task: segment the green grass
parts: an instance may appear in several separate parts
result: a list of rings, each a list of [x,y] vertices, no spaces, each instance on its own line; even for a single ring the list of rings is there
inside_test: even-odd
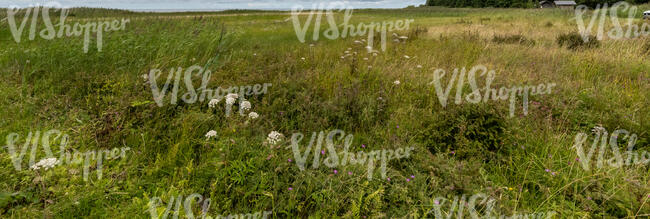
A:
[[[27,40],[27,29],[20,44],[14,42],[6,21],[0,23],[0,136],[19,133],[21,147],[27,133],[57,129],[71,136],[69,147],[81,151],[131,147],[125,159],[105,161],[103,178],[83,182],[80,165],[61,165],[39,176],[32,170],[15,171],[6,149],[0,149],[0,218],[109,218],[149,218],[147,202],[153,197],[160,197],[166,204],[170,198],[198,193],[212,200],[209,216],[272,211],[274,218],[361,218],[433,218],[429,212],[435,198],[484,193],[498,201],[495,207],[502,215],[555,211],[562,218],[639,218],[650,215],[650,182],[648,165],[584,170],[574,161],[578,154],[571,148],[576,133],[587,133],[599,123],[610,132],[622,128],[640,136],[635,150],[650,151],[648,140],[650,57],[641,50],[648,38],[602,41],[600,47],[574,51],[556,45],[557,36],[578,30],[572,14],[553,10],[495,9],[451,9],[434,7],[397,10],[359,10],[354,12],[353,23],[414,18],[412,29],[398,34],[413,36],[405,43],[389,43],[388,50],[375,56],[366,54],[364,48],[352,42],[363,37],[299,43],[287,14],[250,12],[245,16],[232,16],[234,12],[160,14],[78,9],[76,18],[130,17],[126,30],[105,33],[102,52],[98,52],[92,39],[88,53],[83,53],[82,37]],[[163,79],[172,67],[205,66],[213,72],[209,88],[272,83],[269,93],[249,99],[260,118],[250,121],[238,116],[225,117],[221,106],[216,112],[207,108],[207,101],[202,103],[156,106],[150,89],[141,77],[153,68],[164,69]],[[368,182],[364,165],[340,166],[336,175],[327,167],[302,171],[287,159],[294,159],[286,139],[278,149],[264,144],[267,134],[275,130],[289,137],[298,131],[309,138],[311,133],[339,129],[354,135],[353,151],[416,147],[410,158],[389,162],[388,181],[377,174]],[[431,83],[434,69],[468,68],[481,64],[498,72],[492,87],[547,83],[558,83],[552,94],[532,97],[528,116],[523,116],[519,100],[515,118],[509,118],[507,101],[441,106]],[[495,36],[523,36],[535,44],[492,42]],[[340,59],[348,48],[359,53],[353,58]],[[217,140],[203,137],[210,129],[218,132]],[[428,31],[414,34],[415,27]],[[553,177],[545,168],[558,172]],[[194,216],[201,210],[195,203]],[[414,174],[411,183],[404,180]],[[448,101],[453,102],[454,88]],[[226,35],[219,41],[224,27]]]

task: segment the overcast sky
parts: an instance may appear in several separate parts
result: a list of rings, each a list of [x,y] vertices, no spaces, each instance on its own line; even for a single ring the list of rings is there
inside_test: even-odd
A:
[[[56,2],[65,7],[76,7],[80,6],[127,9],[141,10],[146,9],[176,9],[180,10],[195,9],[207,10],[210,9],[218,10],[229,9],[289,9],[296,5],[303,5],[304,8],[311,8],[313,3],[328,2],[335,2],[324,0],[320,1],[316,0],[61,0],[55,1],[33,0],[0,0],[0,7],[7,7],[14,6],[25,7],[36,4],[43,4],[49,2]],[[424,4],[425,0],[351,0],[347,3],[355,8],[400,8],[412,5],[417,5]]]

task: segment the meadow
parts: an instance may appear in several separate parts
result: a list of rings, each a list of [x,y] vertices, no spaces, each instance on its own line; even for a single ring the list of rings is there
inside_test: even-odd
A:
[[[85,8],[72,10],[67,23],[129,18],[124,30],[104,33],[101,53],[92,40],[87,54],[83,50],[83,36],[28,40],[29,23],[17,44],[5,19],[0,24],[0,145],[7,145],[11,132],[20,135],[17,145],[22,148],[28,133],[56,129],[70,136],[67,151],[98,151],[129,147],[122,158],[104,161],[101,180],[92,167],[89,181],[84,181],[82,164],[64,164],[48,170],[15,169],[8,146],[0,150],[0,218],[150,218],[150,201],[158,196],[162,202],[156,209],[159,214],[174,203],[170,198],[198,193],[211,199],[208,216],[271,211],[271,218],[434,218],[433,209],[439,197],[471,196],[480,192],[495,200],[494,211],[503,216],[555,211],[555,218],[650,218],[650,164],[595,167],[585,171],[573,144],[578,132],[591,135],[593,127],[603,127],[610,133],[622,128],[638,136],[634,151],[650,151],[649,135],[650,91],[650,36],[627,39],[604,39],[595,46],[568,48],[557,43],[561,35],[578,32],[573,11],[530,9],[455,9],[436,7],[399,9],[355,9],[351,23],[414,19],[409,29],[395,33],[400,39],[389,33],[387,50],[368,53],[360,37],[310,40],[310,31],[304,44],[298,40],[289,12],[239,11],[188,13],[145,13]],[[156,105],[149,81],[142,76],[157,68],[163,72],[156,83],[161,87],[171,69],[187,69],[195,64],[211,71],[210,88],[271,83],[266,94],[247,97],[259,118],[224,114],[223,104],[211,109],[206,102],[170,104],[169,94],[163,106]],[[388,161],[385,179],[378,172],[368,181],[366,165],[298,169],[291,147],[292,133],[303,133],[302,151],[313,132],[340,130],[353,135],[350,152],[414,147],[408,157]],[[516,103],[515,116],[509,116],[507,100],[455,104],[456,84],[451,90],[447,106],[442,106],[433,83],[435,69],[445,69],[444,88],[454,69],[471,68],[480,64],[497,73],[492,88],[556,83],[550,94],[531,96],[527,115],[523,115],[521,99]],[[274,130],[285,136],[278,144],[269,143],[267,136]],[[201,203],[194,203],[191,213],[201,215]],[[58,158],[60,138],[53,141],[53,151]],[[477,76],[479,87],[485,87],[485,76]],[[461,87],[465,94],[472,93],[469,83]],[[343,140],[336,141],[336,151],[342,150]],[[212,129],[218,134],[211,139],[205,136]],[[45,151],[37,149],[37,158],[45,158]],[[202,77],[190,76],[196,87]],[[622,139],[619,143],[622,152],[628,144]],[[29,150],[22,161],[24,167],[29,157]],[[186,210],[178,211],[181,218],[188,214]],[[336,18],[341,21],[344,15],[337,11]],[[640,5],[640,9],[650,10],[650,5]],[[6,10],[1,10],[0,18],[7,17]],[[634,22],[643,23],[639,15]]]

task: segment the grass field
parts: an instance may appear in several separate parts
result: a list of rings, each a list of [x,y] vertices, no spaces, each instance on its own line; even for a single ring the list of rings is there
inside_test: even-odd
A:
[[[22,159],[22,170],[15,169],[8,146],[0,149],[0,218],[150,218],[150,201],[159,196],[158,214],[174,203],[170,198],[197,193],[212,200],[207,216],[228,215],[272,211],[272,218],[432,218],[437,199],[484,194],[494,201],[493,214],[509,216],[554,211],[554,218],[650,218],[650,163],[598,168],[594,157],[590,170],[585,170],[573,145],[577,133],[588,133],[587,150],[591,144],[593,127],[601,126],[610,133],[622,128],[638,136],[634,151],[649,151],[650,81],[650,37],[614,40],[606,37],[597,47],[570,49],[558,45],[559,35],[578,32],[573,12],[553,10],[495,9],[455,9],[431,7],[392,10],[355,10],[351,23],[414,19],[409,29],[395,33],[409,38],[396,43],[389,32],[387,50],[368,54],[364,46],[354,42],[366,37],[310,40],[299,42],[288,12],[232,11],[217,13],[137,13],[114,10],[76,9],[66,22],[72,24],[104,19],[130,18],[124,30],[104,32],[102,52],[97,50],[93,34],[88,52],[83,52],[83,36],[28,40],[30,24],[26,25],[20,44],[15,42],[6,19],[0,23],[0,145],[8,144],[11,132],[20,136],[16,144],[21,150],[28,134],[56,129],[69,136],[67,151],[97,151],[129,147],[124,158],[104,160],[101,180],[91,165],[89,181],[84,181],[82,164],[64,164],[45,171],[26,168],[31,150]],[[208,101],[171,104],[167,97],[162,108],[155,103],[150,83],[141,77],[152,69],[163,70],[157,84],[162,87],[170,70],[197,65],[212,71],[209,88],[271,83],[266,94],[248,97],[257,119],[242,117],[236,111],[226,118],[223,101],[215,108],[208,107]],[[371,181],[367,179],[365,164],[299,169],[290,146],[292,133],[304,133],[301,150],[307,145],[312,132],[327,132],[338,129],[354,136],[350,152],[414,147],[410,157],[389,161],[385,179],[376,171]],[[557,83],[550,94],[531,96],[527,116],[522,113],[522,101],[518,100],[514,117],[509,117],[508,100],[455,104],[456,84],[449,95],[449,103],[443,108],[432,83],[436,68],[448,71],[442,82],[445,88],[453,69],[483,65],[497,73],[492,88]],[[281,143],[269,144],[266,136],[274,130],[285,135]],[[61,138],[52,141],[54,157],[59,157]],[[193,215],[201,215],[201,203],[192,204]],[[46,157],[46,152],[37,146],[36,161]],[[485,86],[485,76],[476,76],[480,88]],[[207,139],[205,134],[214,129],[218,136]],[[336,141],[336,151],[342,151],[344,141]],[[200,76],[193,76],[194,87],[202,82]],[[623,137],[618,144],[623,152],[627,144]],[[464,94],[471,93],[470,85],[465,82]],[[483,213],[488,207],[484,204],[475,209]],[[181,209],[178,216],[185,217],[189,211]],[[0,18],[8,17],[3,9]],[[648,10],[648,4],[638,8]]]

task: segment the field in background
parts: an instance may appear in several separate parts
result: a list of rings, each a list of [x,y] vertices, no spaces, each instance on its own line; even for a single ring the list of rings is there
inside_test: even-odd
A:
[[[170,197],[198,193],[211,198],[210,216],[273,210],[273,218],[340,217],[431,218],[435,198],[484,193],[497,200],[495,208],[504,215],[554,211],[562,218],[617,218],[650,216],[650,178],[648,165],[583,170],[572,143],[578,132],[590,133],[594,126],[601,125],[609,131],[625,129],[640,136],[634,150],[649,151],[650,81],[650,37],[602,41],[597,48],[572,50],[558,46],[557,36],[578,31],[571,12],[551,10],[496,9],[453,9],[432,7],[395,10],[355,10],[352,23],[415,19],[409,31],[396,33],[410,38],[397,44],[389,34],[388,49],[375,57],[354,41],[366,38],[362,37],[299,43],[288,14],[269,12],[175,13],[171,14],[139,13],[87,9],[76,11],[69,21],[130,17],[126,30],[106,33],[102,52],[98,52],[92,43],[88,53],[83,53],[82,37],[28,40],[26,31],[20,44],[14,41],[6,21],[0,22],[0,137],[19,132],[23,139],[30,132],[58,129],[70,135],[70,147],[80,151],[130,147],[128,158],[105,162],[103,179],[82,180],[81,165],[60,166],[41,176],[30,170],[15,171],[7,149],[0,149],[0,218],[78,218],[140,218],[149,217],[148,200],[158,195],[167,204]],[[287,138],[280,148],[271,148],[263,143],[270,131],[278,131],[288,137],[297,131],[305,134],[338,129],[354,135],[354,151],[416,147],[410,158],[389,162],[388,181],[376,175],[371,182],[365,178],[366,165],[342,166],[335,175],[329,168],[299,170],[294,162]],[[154,68],[165,70],[158,84],[163,84],[170,68],[186,68],[197,64],[213,71],[210,88],[270,83],[269,93],[249,99],[260,118],[250,121],[240,116],[225,117],[222,110],[213,111],[202,103],[157,106],[142,75]],[[446,108],[442,107],[431,83],[434,70],[468,67],[483,65],[498,72],[493,87],[557,83],[552,94],[532,97],[529,115],[523,117],[519,100],[515,118],[508,117],[508,101],[454,105],[455,87]],[[210,130],[218,131],[218,139],[206,140],[204,135]],[[357,54],[344,58],[346,49]],[[197,203],[194,215],[201,210]]]

